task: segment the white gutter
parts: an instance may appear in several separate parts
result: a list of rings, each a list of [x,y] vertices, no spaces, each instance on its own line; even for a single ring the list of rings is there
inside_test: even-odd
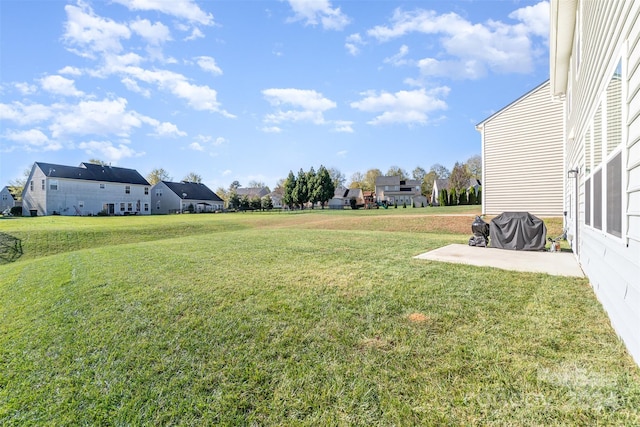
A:
[[[567,88],[569,68],[573,45],[573,38],[575,30],[577,5],[578,0],[551,0],[550,9],[550,68],[551,94],[553,98],[563,97]]]

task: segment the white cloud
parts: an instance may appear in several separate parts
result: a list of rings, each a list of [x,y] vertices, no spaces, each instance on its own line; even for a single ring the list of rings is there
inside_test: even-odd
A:
[[[348,153],[348,151],[346,150],[341,150],[336,153],[336,156],[341,158],[345,158]]]
[[[202,32],[199,28],[194,28],[189,36],[188,36],[183,39],[184,41],[188,41],[195,40],[200,38],[204,38],[204,34]]]
[[[352,121],[348,121],[338,120],[340,121],[335,121],[333,122],[334,126],[334,131],[336,132],[353,133],[354,131],[352,125],[353,127],[353,123]]]
[[[188,105],[197,110],[203,110],[217,112],[228,118],[235,118],[235,116],[220,108],[220,104],[217,100],[217,92],[213,89],[205,85],[199,86],[188,82],[185,76],[166,70],[146,70],[139,67],[124,67],[118,71],[140,81],[157,85],[161,88],[169,91],[177,97],[187,100]]]
[[[194,143],[189,144],[189,148],[196,151],[204,151],[204,147],[197,142],[192,142]]]
[[[345,47],[350,54],[354,56],[358,55],[360,52],[360,46],[366,44],[359,33],[354,33],[346,38]]]
[[[385,58],[383,62],[391,64],[395,66],[399,66],[407,64],[408,61],[405,58],[409,52],[409,47],[406,45],[402,45],[399,50],[398,53],[388,58]]]
[[[97,16],[87,5],[80,3],[80,7],[72,5],[66,5],[65,9],[67,13],[67,20],[65,24],[65,32],[63,37],[70,45],[78,47],[71,50],[80,55],[86,57],[94,57],[94,53],[117,52],[122,51],[121,39],[128,39],[131,34],[129,28],[125,25],[114,21],[110,19]]]
[[[434,11],[419,9],[412,11],[395,10],[390,25],[377,26],[367,31],[368,35],[382,42],[414,33],[437,36],[443,51],[439,52],[433,57],[429,57],[416,61],[423,76],[443,76],[474,79],[484,76],[489,70],[499,73],[526,73],[532,71],[534,59],[540,55],[541,50],[536,48],[533,36],[542,38],[541,42],[545,43],[548,36],[549,4],[545,1],[536,5],[519,9],[508,16],[521,22],[513,25],[491,20],[484,23],[471,23],[455,13],[438,14]]]
[[[336,107],[336,103],[326,98],[320,93],[313,90],[307,90],[288,88],[281,89],[274,88],[263,90],[262,92],[266,99],[274,106],[285,105],[290,105],[301,108],[305,110],[316,111],[325,111]]]
[[[171,40],[170,29],[160,22],[153,24],[148,20],[144,19],[138,19],[130,23],[130,28],[146,40],[153,45],[160,45],[167,41]]]
[[[137,152],[130,147],[124,144],[119,144],[115,147],[111,141],[93,141],[82,142],[77,146],[85,151],[87,154],[104,159],[107,161],[116,163],[120,160],[124,158],[139,157],[145,154],[144,152]]]
[[[226,171],[225,169],[222,173],[223,176],[227,176],[233,173],[232,172],[232,171],[228,169]]]
[[[53,75],[51,76],[47,76],[41,79],[40,80],[41,87],[45,90],[51,93],[66,96],[73,96],[77,97],[85,95],[84,93],[75,88],[75,84],[74,80],[68,79],[58,75]]]
[[[128,77],[124,77],[121,81],[125,86],[127,89],[133,92],[139,93],[145,97],[150,97],[151,93],[148,89],[144,89],[140,87],[136,81]]]
[[[161,122],[156,128],[156,134],[159,136],[187,136],[187,133],[183,131],[180,131],[176,125],[168,122]]]
[[[449,93],[449,88],[445,87],[441,87],[429,91],[422,89],[410,91],[401,91],[394,93],[383,92],[379,93],[372,91],[363,94],[364,98],[360,101],[350,103],[351,107],[362,111],[374,113],[381,113],[368,123],[374,125],[379,125],[399,123],[408,124],[418,124],[423,125],[429,123],[429,113],[438,110],[443,110],[447,108],[446,102],[440,98]]]
[[[31,129],[27,130],[21,130],[17,131],[13,130],[9,130],[2,135],[2,138],[21,144],[22,148],[28,151],[53,151],[61,149],[62,145],[56,141],[51,141],[40,129]]]
[[[55,104],[52,106],[48,106],[40,104],[30,104],[26,105],[20,102],[14,102],[11,104],[0,104],[0,120],[9,120],[23,126],[26,125],[34,124],[48,120],[53,117],[57,108]]]
[[[194,1],[190,0],[113,0],[125,6],[131,10],[156,11],[182,19],[204,25],[214,25],[214,19],[212,15],[203,11]]]
[[[524,25],[527,32],[547,39],[549,35],[549,18],[550,10],[548,1],[543,1],[535,5],[525,7],[512,12],[509,16],[509,18],[521,21]]]
[[[60,74],[65,74],[70,75],[79,76],[83,74],[82,70],[76,67],[70,66],[66,66],[64,67],[57,72]]]
[[[50,129],[54,138],[65,137],[71,135],[109,135],[128,136],[133,128],[137,128],[142,125],[142,121],[137,113],[126,110],[127,101],[122,97],[112,100],[105,99],[101,101],[83,101],[75,105],[70,105],[62,112],[54,117]]]
[[[350,18],[342,13],[340,8],[332,8],[330,0],[288,0],[291,7],[295,15],[288,20],[291,22],[300,21],[304,21],[306,25],[316,26],[320,23],[325,30],[342,30],[351,22]]]
[[[206,56],[195,57],[195,59],[200,68],[215,75],[222,75],[223,73],[222,69],[220,69],[216,63],[214,58]]]
[[[276,126],[266,126],[261,128],[261,131],[265,133],[281,133],[282,131],[282,129],[280,127]]]
[[[29,95],[33,94],[37,92],[37,86],[23,82],[16,82],[15,84],[14,82],[14,87],[20,91],[23,95]]]

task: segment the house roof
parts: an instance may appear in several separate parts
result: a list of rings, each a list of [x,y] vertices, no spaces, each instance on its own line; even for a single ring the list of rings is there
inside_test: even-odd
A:
[[[14,200],[17,200],[17,196],[15,193],[15,188],[7,186],[5,186],[2,190],[3,192],[6,188],[6,190],[11,196]]]
[[[222,200],[218,195],[208,188],[205,184],[192,182],[176,182],[162,181],[168,188],[182,199],[195,200],[207,200],[211,201],[222,202]]]
[[[476,130],[481,131],[485,124],[501,114],[512,106],[518,103],[529,96],[545,86],[550,84],[550,80],[547,80],[542,83],[526,93],[518,98],[480,122],[475,126]]]
[[[449,179],[436,179],[435,182],[435,186],[440,190],[449,188]]]
[[[269,192],[266,187],[249,187],[245,188],[238,188],[235,190],[237,195],[240,196],[255,197],[253,196],[263,197],[268,194],[269,194]]]
[[[54,178],[76,179],[89,181],[112,182],[119,183],[145,185],[151,185],[136,170],[88,163],[81,163],[79,167],[54,164],[39,162],[34,163],[47,177]]]

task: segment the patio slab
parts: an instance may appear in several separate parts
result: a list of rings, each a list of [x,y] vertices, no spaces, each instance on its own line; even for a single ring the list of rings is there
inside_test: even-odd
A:
[[[508,270],[528,272],[546,273],[552,275],[576,277],[584,277],[584,274],[572,252],[521,251],[492,248],[483,248],[460,244],[451,244],[414,257],[418,259],[455,263],[460,263],[479,266],[493,267]]]

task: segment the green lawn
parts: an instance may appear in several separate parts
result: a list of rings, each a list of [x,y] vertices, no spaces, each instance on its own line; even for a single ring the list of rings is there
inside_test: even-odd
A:
[[[467,243],[475,210],[403,208],[371,211],[223,214],[104,218],[49,217],[0,219],[0,238],[21,254],[0,265],[0,425],[614,425],[640,425],[640,373],[616,336],[586,280],[414,260],[412,256],[451,243]],[[470,215],[466,217],[438,217],[443,212]]]

